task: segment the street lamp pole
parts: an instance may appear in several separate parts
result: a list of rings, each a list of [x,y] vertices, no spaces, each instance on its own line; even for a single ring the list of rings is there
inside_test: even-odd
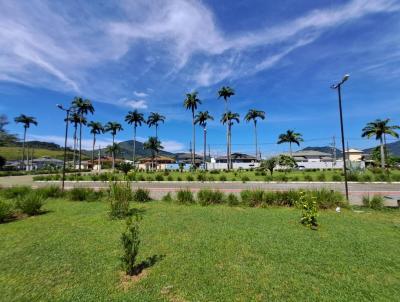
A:
[[[342,149],[343,165],[344,172],[345,186],[345,190],[346,198],[347,202],[349,200],[348,181],[347,174],[346,159],[345,146],[344,131],[343,118],[342,107],[341,86],[344,82],[348,80],[349,76],[347,73],[343,78],[341,82],[338,83],[331,86],[332,89],[337,89],[338,93],[339,109],[340,116],[341,136]]]

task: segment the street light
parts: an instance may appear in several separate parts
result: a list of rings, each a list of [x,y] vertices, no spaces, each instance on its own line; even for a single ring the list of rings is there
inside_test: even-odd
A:
[[[348,188],[347,171],[346,162],[345,145],[344,134],[343,117],[342,110],[341,89],[341,85],[346,81],[349,79],[349,74],[346,74],[339,83],[335,84],[330,87],[333,89],[337,89],[338,93],[339,107],[340,116],[341,136],[342,148],[343,164],[345,183],[345,188],[346,198],[347,202],[349,199]]]
[[[66,164],[67,146],[68,128],[69,120],[69,116],[70,112],[75,110],[74,106],[67,109],[65,109],[61,104],[57,104],[57,107],[62,110],[66,112],[66,117],[65,121],[66,121],[65,135],[64,154],[63,166],[62,177],[62,191],[64,191],[65,175]]]

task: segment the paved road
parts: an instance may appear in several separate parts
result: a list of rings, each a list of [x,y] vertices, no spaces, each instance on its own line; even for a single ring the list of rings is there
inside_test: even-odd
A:
[[[224,192],[229,192],[237,194],[242,190],[247,189],[281,190],[298,189],[302,188],[307,189],[312,189],[323,188],[340,191],[344,193],[344,184],[335,182],[295,182],[279,183],[249,182],[245,183],[239,182],[176,182],[149,182],[145,181],[143,182],[132,182],[132,188],[145,188],[149,189],[153,198],[159,198],[168,192],[174,192],[183,188],[187,188],[195,192],[203,188],[211,188],[220,190]],[[361,197],[368,194],[372,195],[377,194],[387,196],[400,196],[400,183],[349,183],[350,201],[355,204],[361,203]],[[0,186],[21,185],[27,185],[35,187],[44,186],[51,184],[60,184],[60,182],[33,182],[32,176],[14,176],[10,177],[0,177]],[[109,183],[103,182],[83,181],[79,182],[69,181],[65,181],[65,188],[78,187],[107,188]],[[393,206],[397,204],[395,200],[388,200],[387,204]]]

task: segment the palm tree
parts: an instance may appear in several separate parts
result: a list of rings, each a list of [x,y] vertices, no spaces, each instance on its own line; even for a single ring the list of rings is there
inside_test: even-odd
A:
[[[382,168],[385,168],[385,156],[386,134],[390,135],[396,138],[399,138],[399,134],[393,130],[400,129],[400,126],[396,125],[392,126],[388,125],[390,119],[381,120],[377,119],[373,122],[369,122],[362,130],[362,137],[371,138],[369,137],[375,136],[376,140],[380,140],[381,165]]]
[[[93,114],[95,110],[90,100],[86,99],[85,101],[82,97],[75,97],[73,101],[72,102],[72,106],[76,108],[78,114],[81,118],[81,122],[79,124],[80,128],[79,141],[79,170],[81,170],[81,165],[82,145],[82,125],[84,125],[82,121],[83,121],[84,117],[89,113]]]
[[[222,115],[221,120],[220,120],[222,124],[227,124],[228,129],[227,146],[228,144],[227,153],[227,165],[228,169],[231,169],[232,167],[232,163],[230,162],[231,156],[231,128],[236,120],[237,123],[241,122],[240,121],[240,117],[238,113],[232,113],[230,110]]]
[[[121,124],[117,122],[108,122],[105,126],[104,131],[106,132],[110,132],[112,136],[112,146],[115,146],[115,137],[117,133],[123,129]],[[112,169],[115,170],[115,153],[113,150],[112,155]]]
[[[31,124],[37,126],[38,124],[36,118],[32,116],[28,116],[24,114],[22,114],[17,117],[16,116],[14,120],[16,123],[20,123],[23,124],[24,129],[24,133],[22,149],[22,162],[21,166],[23,167],[25,166],[24,162],[25,158],[25,150],[26,136],[27,130],[30,126]]]
[[[115,156],[118,152],[120,149],[119,145],[115,143],[111,144],[113,145],[108,145],[106,148],[106,153],[112,156],[112,167],[114,171],[115,165],[115,159],[114,161]]]
[[[73,138],[74,142],[73,149],[73,160],[74,170],[76,167],[76,157],[77,139],[77,132],[78,126],[81,120],[81,118],[79,114],[75,112],[70,115],[69,120],[72,123],[74,127],[74,133]]]
[[[96,140],[96,135],[103,133],[104,133],[104,128],[100,122],[96,122],[92,121],[87,125],[90,129],[91,128],[90,132],[93,136],[92,153],[91,159],[92,163],[92,166],[94,166],[94,152]]]
[[[223,98],[225,102],[225,114],[227,114],[228,110],[228,102],[229,98],[235,94],[234,90],[231,87],[227,86],[223,86],[218,92],[219,97],[217,98]],[[229,133],[229,126],[227,122],[227,165],[229,170],[230,164],[230,156]]]
[[[138,112],[138,110],[133,110],[135,111],[129,111],[125,118],[125,121],[129,124],[133,124],[134,128],[133,148],[133,164],[135,167],[136,155],[136,133],[137,127],[143,125],[141,124],[146,122],[145,121],[143,114]]]
[[[161,142],[155,137],[149,137],[148,141],[144,142],[143,146],[145,150],[150,150],[151,154],[152,162],[152,169],[154,169],[154,163],[156,155],[160,151],[164,148],[161,146]]]
[[[288,143],[289,143],[290,149],[290,156],[292,156],[292,148],[291,146],[293,142],[299,146],[301,141],[302,143],[303,141],[302,134],[294,132],[294,130],[287,130],[287,132],[280,135],[279,136],[277,144]]]
[[[154,112],[151,112],[146,123],[147,123],[149,127],[155,126],[156,134],[155,138],[156,137],[158,140],[158,126],[160,122],[164,123],[165,119],[166,119],[165,116],[159,114]]]
[[[193,93],[187,93],[183,105],[184,106],[186,110],[191,110],[192,114],[192,119],[193,135],[193,139],[192,158],[192,166],[195,167],[195,111],[197,110],[197,106],[202,103],[200,99],[197,97],[199,93],[195,92],[191,92]]]
[[[265,112],[263,111],[252,109],[250,109],[246,115],[245,117],[245,121],[248,122],[253,121],[254,123],[255,139],[256,155],[256,159],[259,159],[258,140],[257,135],[257,119],[260,118],[258,119],[264,120],[265,118]]]
[[[206,131],[207,121],[210,120],[214,120],[214,118],[210,115],[208,111],[201,111],[195,116],[195,120],[194,123],[197,124],[198,124],[203,127],[204,139],[203,159],[203,164],[205,170],[206,168],[206,143],[207,129]]]

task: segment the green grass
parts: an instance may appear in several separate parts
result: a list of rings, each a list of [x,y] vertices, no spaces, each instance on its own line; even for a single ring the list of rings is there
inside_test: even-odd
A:
[[[357,213],[346,210],[339,214],[332,211],[319,212],[320,230],[313,231],[299,224],[300,211],[292,208],[269,208],[265,209],[218,206],[201,207],[196,205],[184,206],[159,202],[152,202],[138,206],[144,212],[140,228],[142,244],[139,254],[139,261],[154,255],[166,255],[163,259],[147,270],[146,276],[126,290],[120,288],[120,275],[119,258],[122,254],[120,239],[125,223],[121,220],[110,220],[107,213],[108,204],[100,202],[70,202],[63,200],[49,200],[45,207],[49,213],[0,225],[0,301],[9,301],[307,301],[395,301],[400,294],[400,264],[399,257],[400,235],[400,216],[398,211],[369,211]]]
[[[4,157],[8,160],[20,160],[22,156],[22,148],[20,147],[0,147],[0,155]],[[41,148],[35,148],[34,151],[34,158],[36,158],[46,156],[59,159],[63,159],[64,154],[64,150],[52,150]],[[89,158],[86,154],[82,154],[82,158],[84,159],[88,159]],[[69,156],[71,156],[72,152],[68,152]]]

